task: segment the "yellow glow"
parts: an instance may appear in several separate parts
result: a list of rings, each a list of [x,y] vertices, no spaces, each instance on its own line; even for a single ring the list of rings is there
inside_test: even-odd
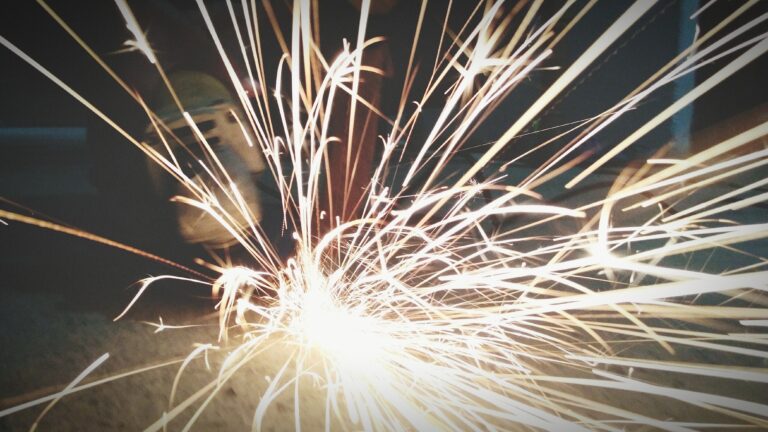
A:
[[[320,350],[344,367],[364,368],[373,366],[372,361],[379,357],[381,346],[380,341],[374,331],[375,325],[373,321],[335,304],[328,291],[321,289],[311,289],[304,298],[297,320],[298,332],[306,337],[307,345]]]

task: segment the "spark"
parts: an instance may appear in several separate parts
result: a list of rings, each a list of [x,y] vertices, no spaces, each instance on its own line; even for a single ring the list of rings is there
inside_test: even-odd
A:
[[[130,8],[124,0],[116,0],[115,2],[126,23],[126,27],[135,38],[127,41],[123,44],[127,47],[124,51],[131,51],[135,50],[140,52],[145,55],[148,60],[151,64],[156,64],[157,60],[153,51],[146,37],[146,34],[141,29],[137,21]]]
[[[502,16],[508,4],[490,1],[480,16],[456,33],[447,30],[449,6],[442,31],[454,41],[439,50],[425,92],[414,99],[410,92],[416,51],[427,3],[423,2],[395,121],[389,120],[359,91],[366,78],[382,71],[365,65],[365,52],[381,40],[366,34],[370,3],[363,0],[356,40],[330,61],[320,53],[310,2],[294,1],[290,41],[285,41],[270,4],[264,7],[283,52],[274,80],[274,92],[267,91],[256,5],[242,1],[244,30],[230,1],[226,2],[248,73],[249,92],[243,87],[203,1],[196,2],[241,104],[243,118],[231,111],[249,147],[263,154],[279,191],[285,225],[294,231],[295,251],[284,264],[202,132],[177,100],[181,115],[200,141],[207,159],[198,161],[213,187],[185,176],[172,154],[163,155],[137,140],[44,67],[0,36],[0,42],[104,119],[185,186],[187,192],[173,200],[196,208],[218,221],[253,258],[253,267],[207,266],[218,273],[215,281],[163,275],[142,280],[136,297],[116,319],[124,317],[154,280],[170,278],[209,285],[217,300],[219,344],[200,343],[182,363],[172,388],[167,413],[146,429],[159,430],[200,401],[185,429],[190,428],[225,382],[268,349],[284,349],[287,359],[269,382],[253,415],[253,430],[260,430],[269,405],[280,395],[294,392],[296,430],[301,428],[302,377],[313,376],[326,392],[325,430],[337,416],[364,430],[496,430],[514,427],[547,430],[617,430],[637,424],[678,431],[724,426],[685,419],[663,420],[588,396],[592,388],[669,398],[714,412],[742,425],[766,426],[768,405],[719,395],[717,389],[694,391],[671,388],[654,372],[768,382],[766,368],[746,368],[732,364],[703,364],[673,359],[681,349],[706,350],[753,360],[768,359],[758,335],[719,332],[721,326],[763,327],[767,321],[768,261],[740,249],[744,244],[768,238],[768,223],[739,224],[716,218],[768,201],[765,178],[670,212],[684,197],[743,172],[756,173],[768,160],[763,149],[742,155],[732,152],[768,134],[765,123],[692,156],[669,158],[657,153],[642,167],[621,171],[604,198],[575,208],[546,202],[536,187],[552,182],[589,154],[567,160],[584,142],[665,84],[725,54],[739,53],[736,58],[603,154],[564,186],[568,188],[593,177],[599,168],[690,103],[765,53],[768,42],[763,34],[720,53],[716,50],[766,19],[763,15],[721,36],[694,55],[695,48],[726,28],[718,25],[614,107],[573,123],[559,138],[580,134],[520,184],[511,186],[498,167],[510,164],[497,158],[564,91],[653,8],[654,1],[635,1],[570,66],[543,66],[567,32],[595,5],[591,2],[566,22],[575,2],[568,2],[536,28],[533,21],[542,2],[533,2],[515,30]],[[358,110],[379,116],[393,127],[385,137],[357,216],[347,218],[321,201],[324,177],[339,176],[343,187],[328,192],[348,195],[358,159],[353,141],[362,126],[355,118]],[[524,78],[541,70],[560,75],[470,166],[457,171],[453,162],[474,131]],[[215,380],[177,403],[176,389],[188,364],[211,351],[227,352]],[[674,257],[715,250],[755,260],[727,273],[675,267]],[[156,259],[162,258],[73,229],[1,210],[3,220],[27,223],[91,239]],[[135,42],[172,89],[127,3],[116,1]],[[439,113],[421,144],[411,141],[426,104],[444,94]],[[345,172],[327,173],[328,147],[346,141]],[[655,345],[667,351],[663,360],[621,354],[627,345]],[[348,115],[346,136],[334,136],[331,118]],[[80,377],[63,391],[23,407],[52,401],[78,390]],[[695,300],[713,293],[735,304],[716,306]],[[162,138],[163,122],[147,109],[149,119]],[[340,107],[342,94],[350,99],[349,115]],[[576,228],[568,232],[552,231],[557,223]],[[751,2],[730,15],[728,22],[749,9]],[[83,40],[66,28],[81,46],[94,55]],[[401,160],[412,160],[404,175],[399,169]],[[157,331],[188,326],[168,326],[160,319]],[[105,63],[96,61],[127,90]],[[163,261],[200,277],[198,271]],[[317,226],[320,220],[330,223],[327,232]],[[417,145],[415,158],[405,148]]]

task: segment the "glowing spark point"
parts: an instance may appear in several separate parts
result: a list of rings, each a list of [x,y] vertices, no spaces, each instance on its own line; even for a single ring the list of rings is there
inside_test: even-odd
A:
[[[372,361],[380,357],[380,340],[375,333],[376,325],[373,321],[334,304],[327,290],[321,289],[311,289],[305,296],[300,307],[301,313],[296,319],[297,334],[305,336],[309,347],[317,347],[334,360],[340,362],[340,368],[354,367],[356,369],[361,369],[373,367]]]

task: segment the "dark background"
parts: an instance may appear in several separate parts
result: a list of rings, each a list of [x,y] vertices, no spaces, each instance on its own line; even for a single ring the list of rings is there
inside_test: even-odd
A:
[[[167,204],[150,194],[142,155],[123,139],[106,129],[88,110],[9,51],[2,49],[0,55],[0,196],[7,200],[1,207],[40,217],[49,217],[187,264],[202,251],[184,244],[174,233]],[[0,272],[3,292],[43,290],[64,295],[67,307],[102,310],[109,314],[123,306],[133,291],[124,289],[144,275],[169,272],[167,267],[111,248],[16,223],[0,227]],[[591,116],[611,106],[677,53],[686,4],[667,0],[656,6],[544,112],[535,127],[545,128]],[[137,136],[147,123],[139,108],[35,2],[14,1],[5,6],[0,23],[0,33],[46,67]],[[221,76],[223,69],[193,2],[130,2],[166,68],[202,69]],[[151,68],[138,53],[115,53],[130,36],[113,2],[86,2],[51,0],[51,7],[142,94],[153,89]],[[763,57],[697,101],[693,110],[692,134],[744,113],[765,115],[767,62]],[[385,112],[392,112],[396,105],[419,8],[418,2],[400,1],[392,10],[371,16],[368,36],[386,35],[392,62],[392,76],[385,81],[382,102]],[[481,152],[558,76],[556,72],[542,71],[534,73],[491,117],[468,144],[472,152]],[[560,45],[546,65],[569,65],[630,3],[625,1],[600,2]],[[322,48],[329,57],[340,49],[342,37],[354,42],[358,12],[348,1],[321,1]],[[672,86],[655,94],[589,145],[604,149],[672,102]],[[445,8],[443,1],[429,7],[417,58],[425,71],[433,59]],[[664,124],[615,161],[618,165],[646,157],[671,138],[670,125]],[[718,2],[698,19],[703,33],[742,3]],[[234,41],[224,2],[207,1],[223,40]],[[276,69],[279,50],[271,31],[263,31],[268,74]],[[464,25],[475,3],[457,0],[451,21],[452,29]],[[540,136],[515,141],[500,158],[507,158],[541,140]],[[275,10],[288,38],[289,11],[284,2],[274,1]],[[732,57],[699,70],[694,78],[699,83]],[[524,170],[539,164],[548,154],[542,152],[522,162]],[[732,27],[768,9],[763,1]],[[436,112],[439,100],[425,106],[425,120]],[[541,14],[553,13],[557,5],[547,1]],[[261,9],[262,26],[270,28]],[[416,82],[415,89],[424,85],[424,78]]]

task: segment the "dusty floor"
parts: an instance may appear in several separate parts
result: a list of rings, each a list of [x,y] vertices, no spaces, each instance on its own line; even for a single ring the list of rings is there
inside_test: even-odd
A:
[[[62,300],[50,295],[18,295],[3,304],[0,311],[7,321],[0,336],[0,363],[4,366],[0,379],[0,408],[16,405],[58,391],[104,352],[112,356],[89,377],[86,382],[184,357],[192,350],[194,342],[213,342],[216,338],[215,320],[208,320],[211,326],[154,333],[154,328],[131,319],[114,323],[101,314],[60,310],[57,306]],[[48,413],[39,426],[40,431],[127,431],[142,430],[161,418],[167,406],[169,393],[179,364],[175,364],[110,382],[64,398]],[[267,377],[274,376],[286,357],[278,350],[271,350],[250,363],[229,381],[197,420],[192,431],[227,431],[250,430],[255,409],[268,383]],[[694,418],[700,421],[725,421],[716,415],[668,399],[639,394],[610,392],[603,390],[573,388],[569,390],[598,401],[609,402],[659,419]],[[684,389],[703,390],[716,388],[720,394],[768,403],[764,384],[738,383],[714,378],[687,380],[671,375],[661,380],[665,384]],[[303,430],[321,430],[325,406],[322,390],[307,381],[301,402]],[[220,358],[212,354],[213,371],[206,370],[202,360],[195,361],[184,373],[177,399],[182,400],[215,379],[215,367]],[[264,431],[293,430],[293,395],[289,392],[274,403],[265,417]],[[40,406],[0,419],[0,430],[16,431],[27,430],[40,412]],[[168,310],[164,316],[166,324],[181,323],[200,317],[189,310]],[[687,358],[704,363],[725,361],[722,357],[695,351],[680,351],[676,360]],[[647,358],[669,357],[653,346],[634,347],[632,354]],[[171,430],[180,430],[195,410],[190,408],[172,424]],[[651,378],[658,382],[660,375],[637,372],[633,376],[640,379]],[[335,422],[336,430],[358,430],[353,424],[341,425]],[[629,430],[654,430],[647,427],[638,426]],[[9,328],[21,329],[10,333]]]
[[[4,367],[0,382],[2,407],[12,406],[57,391],[103,353],[110,353],[110,358],[90,376],[89,381],[185,357],[192,349],[195,342],[216,342],[217,330],[211,326],[154,333],[154,328],[130,319],[115,323],[100,314],[58,310],[56,298],[51,296],[19,295],[2,305],[2,314],[11,326],[22,331],[9,333],[4,325],[0,341],[3,348],[0,360]],[[175,364],[111,382],[65,398],[43,419],[39,430],[63,431],[104,430],[140,430],[158,420],[167,406],[170,389],[179,364]],[[273,375],[282,363],[279,352],[273,351],[265,354],[247,366],[229,382],[196,423],[194,430],[246,430],[250,428],[256,404],[268,384],[266,377]],[[216,378],[215,369],[207,371],[202,360],[194,361],[183,377],[177,399],[183,399]],[[278,401],[265,420],[265,430],[285,430],[286,422],[292,423],[292,402]],[[0,420],[0,430],[27,430],[41,410],[33,408]],[[319,396],[308,391],[302,412],[310,422],[323,412],[324,407]],[[199,318],[188,311],[169,309],[164,322],[171,324]],[[173,425],[181,428],[194,410],[190,410]],[[220,358],[212,354],[211,361],[214,368]]]

